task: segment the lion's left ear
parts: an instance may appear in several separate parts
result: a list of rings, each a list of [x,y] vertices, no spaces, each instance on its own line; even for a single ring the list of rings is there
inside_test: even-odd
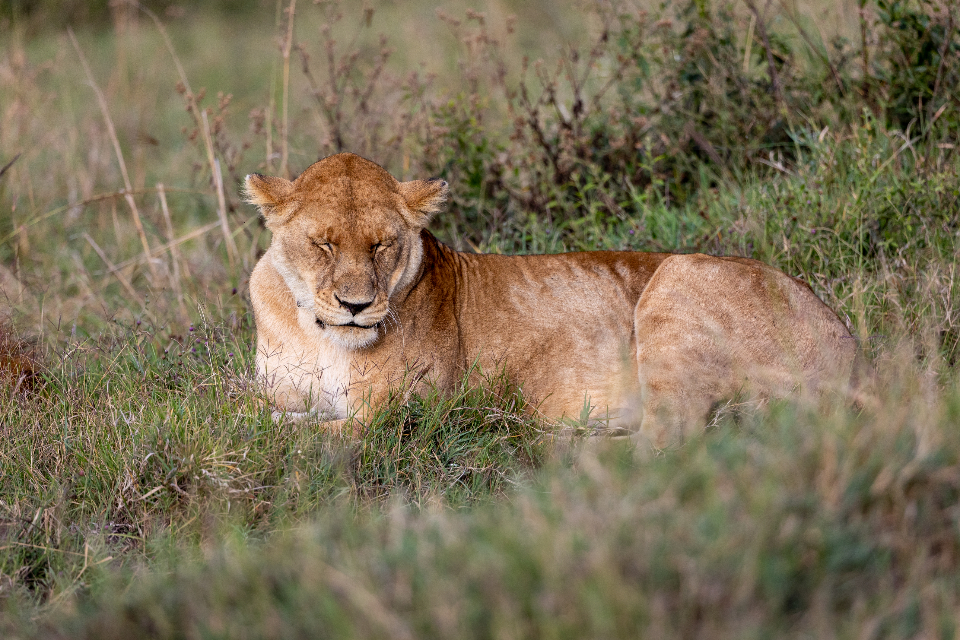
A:
[[[412,217],[408,222],[417,227],[425,227],[433,215],[441,211],[446,201],[448,194],[448,184],[439,178],[430,180],[417,180],[400,183],[399,188],[400,193],[403,198]],[[408,217],[405,211],[404,216]]]

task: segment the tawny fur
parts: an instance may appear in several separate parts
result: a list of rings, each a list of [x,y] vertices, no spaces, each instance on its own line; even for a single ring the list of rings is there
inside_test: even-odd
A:
[[[257,373],[278,410],[317,413],[330,421],[365,415],[398,386],[415,390],[429,384],[451,389],[475,361],[487,372],[503,371],[522,386],[533,407],[550,417],[579,417],[586,401],[594,408],[594,417],[631,430],[661,447],[703,427],[712,404],[745,388],[767,395],[844,391],[850,377],[856,345],[842,322],[801,282],[759,262],[738,258],[609,251],[530,256],[509,256],[459,253],[439,243],[424,227],[445,201],[448,186],[442,180],[398,182],[384,169],[353,154],[337,154],[314,164],[294,181],[253,175],[247,177],[247,199],[260,207],[274,240],[251,276],[250,286],[258,333]]]

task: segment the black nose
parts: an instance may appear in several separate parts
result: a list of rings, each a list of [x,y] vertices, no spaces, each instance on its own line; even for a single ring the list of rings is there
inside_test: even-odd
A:
[[[360,313],[372,304],[372,300],[368,302],[354,303],[344,301],[335,295],[335,297],[339,304],[352,313],[350,314],[356,315]]]

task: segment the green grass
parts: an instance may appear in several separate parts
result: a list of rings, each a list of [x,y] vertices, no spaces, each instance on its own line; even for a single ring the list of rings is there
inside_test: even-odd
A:
[[[0,395],[0,636],[13,638],[442,637],[956,637],[960,599],[957,501],[960,495],[960,282],[956,252],[960,223],[957,79],[960,50],[941,28],[957,17],[923,2],[867,4],[868,64],[863,65],[856,3],[773,11],[748,46],[749,8],[680,2],[642,14],[624,5],[510,5],[519,15],[512,36],[499,3],[482,19],[450,6],[456,24],[437,19],[428,3],[379,4],[368,28],[362,10],[345,5],[332,42],[319,29],[340,5],[297,3],[296,44],[303,44],[321,97],[344,100],[339,121],[312,94],[295,50],[291,66],[290,129],[285,134],[276,6],[251,6],[231,20],[211,10],[165,20],[177,58],[147,18],[73,25],[108,104],[151,249],[212,226],[146,262],[103,117],[67,36],[36,21],[13,24],[0,52],[0,166],[22,154],[0,180],[0,284],[13,325],[38,355],[40,375],[27,385],[4,379]],[[454,393],[391,398],[353,439],[328,433],[317,422],[275,422],[252,378],[254,331],[245,279],[270,237],[236,191],[241,175],[251,171],[279,173],[285,140],[293,173],[331,150],[337,130],[348,145],[405,178],[439,175],[450,181],[454,202],[430,227],[455,247],[509,253],[607,249],[695,251],[756,257],[807,281],[853,330],[869,366],[856,406],[728,405],[704,434],[657,456],[623,442],[584,438],[577,425],[551,423],[523,412],[523,391],[496,372],[473,372]],[[206,86],[213,150],[224,174],[225,216],[239,255],[231,266],[221,230],[211,167],[176,83],[176,58],[196,91]],[[381,29],[396,52],[376,71]],[[781,80],[782,98],[773,95],[767,49]],[[170,225],[160,203],[158,181],[165,185]],[[326,75],[327,45],[340,69]]]
[[[307,523],[265,537],[230,515],[197,514],[205,525],[187,525],[196,538],[174,526],[155,533],[140,553],[129,554],[121,569],[105,570],[119,543],[107,534],[92,537],[83,580],[90,592],[74,604],[52,603],[37,632],[47,637],[295,637],[333,634],[346,637],[533,637],[635,637],[639,635],[750,637],[851,637],[870,627],[882,637],[911,637],[921,630],[955,634],[954,604],[958,596],[956,514],[960,473],[956,424],[960,395],[952,386],[930,405],[903,379],[891,382],[889,403],[855,416],[845,411],[826,417],[784,405],[745,414],[665,455],[651,458],[619,442],[599,443],[573,457],[559,456],[503,499],[487,501],[464,512],[436,502],[415,506],[397,496],[372,511],[350,500],[325,499]],[[78,555],[70,560],[75,572],[85,559]]]

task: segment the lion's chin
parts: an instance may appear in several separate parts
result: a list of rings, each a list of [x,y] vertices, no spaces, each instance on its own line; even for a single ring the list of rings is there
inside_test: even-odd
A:
[[[325,325],[324,333],[332,342],[345,349],[352,350],[360,349],[370,345],[378,339],[380,334],[378,329],[379,325],[374,325],[370,327],[362,327],[355,325]]]

